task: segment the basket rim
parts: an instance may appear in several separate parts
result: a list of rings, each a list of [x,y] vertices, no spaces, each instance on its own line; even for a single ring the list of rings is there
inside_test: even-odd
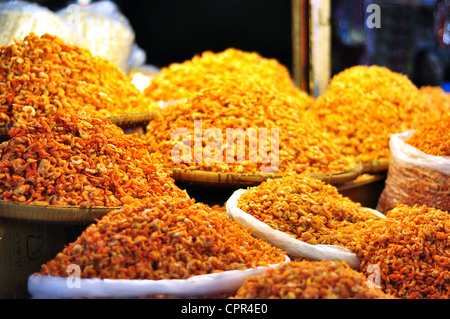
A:
[[[36,222],[67,223],[75,224],[96,222],[95,221],[101,218],[110,212],[120,209],[122,207],[117,207],[95,206],[87,207],[64,205],[44,205],[29,203],[11,202],[13,201],[0,200],[0,218],[24,221]]]
[[[236,173],[218,172],[195,170],[189,170],[171,167],[164,167],[172,173],[172,178],[179,182],[186,182],[196,184],[242,186],[252,186],[257,185],[270,178],[282,178],[283,174],[244,174]],[[308,174],[307,176],[319,179],[330,184],[338,184],[353,180],[357,177],[360,176],[363,171],[363,166],[361,162],[355,162],[353,166],[348,170],[333,174]]]
[[[362,162],[363,168],[363,173],[374,173],[383,172],[387,171],[389,167],[390,159],[386,158],[382,158],[380,159],[369,161],[364,161]]]
[[[127,127],[136,125],[141,124],[147,124],[154,119],[155,115],[161,111],[156,109],[145,112],[141,112],[131,113],[112,115],[105,115],[104,117],[109,120],[114,124],[118,126],[123,126]],[[0,137],[9,137],[9,132],[16,124],[2,124],[0,127]]]

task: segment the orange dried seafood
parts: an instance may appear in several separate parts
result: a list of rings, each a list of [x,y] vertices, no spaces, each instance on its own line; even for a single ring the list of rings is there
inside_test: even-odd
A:
[[[269,179],[258,186],[250,188],[238,200],[238,208],[277,230],[284,232],[302,241],[312,244],[320,244],[339,245],[339,229],[348,225],[368,220],[376,217],[356,203],[338,193],[336,188],[312,177],[306,177],[295,175],[290,175],[275,179]]]
[[[284,252],[250,235],[249,231],[240,224],[231,220],[223,214],[214,212],[210,207],[195,202],[191,199],[175,199],[165,196],[147,198],[137,203],[124,206],[121,210],[109,213],[95,224],[90,225],[75,242],[70,244],[52,260],[41,267],[40,275],[67,277],[67,267],[72,264],[80,266],[80,278],[129,279],[186,279],[193,276],[230,270],[240,270],[284,262],[286,257]]]
[[[230,48],[222,52],[216,53],[207,50],[200,55],[195,55],[193,58],[182,63],[174,63],[163,69],[151,82],[144,92],[145,95],[156,101],[167,101],[184,99],[204,88],[208,88],[215,79],[225,76],[241,75],[242,74],[269,80],[279,90],[288,94],[295,99],[305,108],[312,104],[313,100],[309,95],[294,86],[288,69],[276,60],[265,58],[255,52],[246,52],[234,48]]]
[[[372,220],[348,226],[343,230],[348,236],[347,240],[342,242],[346,247],[354,252],[361,260],[360,271],[367,274],[369,270],[377,269],[381,287],[387,293],[399,298],[412,299],[448,299],[450,295],[450,215],[446,212],[425,206],[417,206],[411,207],[404,205],[398,205],[397,207],[386,213],[387,218],[383,220]]]
[[[414,134],[407,140],[404,142],[410,145],[429,155],[436,156],[443,156],[450,157],[450,110],[440,118],[429,122],[418,128]]]
[[[364,162],[385,159],[389,159],[389,135],[403,132],[420,126],[425,119],[436,118],[449,109],[449,103],[435,104],[436,98],[432,99],[427,91],[421,91],[404,75],[391,71],[385,67],[373,66],[354,66],[334,76],[326,92],[316,100],[308,112],[317,117],[327,131],[333,134],[345,153],[349,155],[358,156]]]
[[[208,87],[190,96],[186,102],[180,102],[163,110],[147,127],[147,131],[143,138],[148,142],[151,153],[158,152],[162,154],[165,166],[193,170],[214,171],[230,173],[241,173],[260,174],[265,168],[270,173],[292,172],[317,174],[338,173],[349,170],[354,164],[352,158],[345,158],[327,133],[323,132],[319,124],[304,113],[302,106],[288,96],[279,92],[270,82],[248,76],[241,75],[218,79]],[[190,150],[181,155],[178,161],[173,158],[173,151],[180,143]],[[182,141],[173,138],[173,133],[177,130],[186,130]],[[246,135],[245,146],[238,142],[238,134],[239,130]],[[219,149],[219,153],[207,157],[209,149]],[[266,129],[266,140],[260,139],[260,129]],[[267,140],[266,153],[261,152],[260,145]],[[208,137],[207,130],[215,130],[213,135]],[[202,126],[196,130],[196,121]]]
[[[431,114],[431,117],[425,117],[423,123],[429,119],[437,118],[444,112],[450,110],[450,93],[445,92],[441,87],[425,86],[419,88],[419,92],[421,96],[425,99],[426,103],[431,106],[434,106],[434,108],[430,108],[430,112],[436,112]]]
[[[246,281],[231,299],[393,299],[393,297],[387,295],[378,288],[372,288],[368,286],[367,281],[364,275],[350,268],[346,263],[326,261],[302,261],[285,263],[275,268],[269,268],[264,275],[252,276],[246,279]]]
[[[83,110],[102,115],[113,115],[147,111],[157,108],[156,104],[149,102],[123,73],[113,64],[99,57],[93,55],[87,50],[66,43],[54,36],[46,34],[39,37],[34,34],[30,34],[21,41],[17,41],[12,45],[0,47],[0,124],[12,124],[29,120],[33,118],[52,116],[57,110],[70,110],[74,111]]]
[[[146,197],[165,194],[177,197],[187,197],[186,193],[181,191],[154,160],[149,153],[144,142],[134,135],[125,135],[122,130],[103,117],[98,118],[88,114],[64,112],[48,118],[41,118],[14,126],[10,132],[11,139],[0,145],[0,199],[24,203],[61,205],[98,206],[116,207]]]

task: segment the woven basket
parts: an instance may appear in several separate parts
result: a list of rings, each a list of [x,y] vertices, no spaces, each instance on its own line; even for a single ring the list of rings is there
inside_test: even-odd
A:
[[[158,111],[156,110],[154,111],[144,112],[119,115],[110,115],[106,116],[112,123],[122,128],[133,128],[139,126],[145,126],[152,120],[153,120]],[[9,138],[9,132],[14,125],[12,124],[7,124],[3,125],[0,125],[0,138]]]
[[[114,210],[121,209],[118,207],[90,207],[68,206],[40,205],[11,202],[0,200],[0,218],[4,218],[32,222],[56,223],[73,224],[83,224],[95,222],[96,220],[101,218],[108,213]]]
[[[193,185],[206,186],[238,187],[256,186],[270,178],[280,178],[284,175],[274,174],[268,174],[264,175],[260,174],[243,174],[218,172],[200,171],[192,171],[175,168],[168,168],[172,173],[172,177],[175,181]],[[308,175],[321,180],[326,183],[334,185],[350,181],[361,175],[362,171],[362,163],[357,163],[349,170],[341,173],[321,175]]]
[[[389,160],[387,159],[380,159],[378,160],[370,161],[362,163],[363,167],[363,173],[373,173],[384,172],[388,170],[389,164]]]
[[[131,128],[139,126],[145,126],[152,120],[153,120],[158,111],[153,111],[137,113],[133,113],[120,115],[111,115],[105,117],[116,125],[122,128]]]

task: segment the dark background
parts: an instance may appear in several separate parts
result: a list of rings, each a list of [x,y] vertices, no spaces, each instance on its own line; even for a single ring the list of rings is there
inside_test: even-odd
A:
[[[290,67],[291,63],[291,37],[290,0],[273,1],[249,0],[171,0],[169,1],[146,1],[140,6],[128,6],[124,3],[120,4],[125,15],[132,18],[131,22],[137,33],[137,41],[139,45],[145,48],[150,62],[159,66],[168,64],[173,61],[177,62],[189,59],[196,54],[208,50],[217,52],[233,47],[246,51],[256,51],[266,57],[273,57],[279,59],[281,63]]]
[[[219,52],[231,47],[247,51],[255,51],[268,58],[275,58],[292,71],[291,0],[152,0],[148,1],[114,0],[121,11],[129,20],[136,34],[136,42],[147,53],[147,63],[159,67],[164,67],[173,62],[182,62],[206,50]],[[445,47],[439,46],[435,28],[436,16],[436,8],[446,2],[447,17],[450,22],[450,1],[438,0],[420,0],[416,1],[384,0],[373,1],[365,0],[332,0],[332,74],[336,74],[344,69],[357,64],[375,64],[388,66],[391,70],[407,74],[416,85],[440,85],[443,81],[450,82],[450,46]],[[365,9],[369,3],[379,3],[382,9],[382,28],[377,30],[368,30],[364,25],[366,14]],[[57,0],[30,0],[55,11],[61,9],[74,2]],[[372,55],[368,57],[366,53],[370,51]]]
[[[123,14],[129,19],[135,31],[137,44],[146,51],[148,63],[160,67],[165,66],[173,62],[181,62],[191,58],[196,54],[209,50],[217,52],[233,47],[246,51],[255,51],[266,57],[276,58],[290,69],[292,64],[291,33],[291,0],[187,0],[135,1],[115,0]],[[32,1],[54,10],[58,10],[73,2],[49,0]]]

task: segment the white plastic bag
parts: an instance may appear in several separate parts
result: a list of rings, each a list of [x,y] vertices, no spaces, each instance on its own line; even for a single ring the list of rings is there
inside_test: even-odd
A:
[[[113,63],[121,69],[124,73],[128,72],[130,60],[132,54],[135,37],[135,33],[128,20],[119,10],[117,6],[111,1],[99,1],[91,4],[85,5],[72,4],[57,13],[60,18],[73,26],[81,36],[81,41],[80,46],[89,49],[92,54],[103,58]],[[139,48],[135,46],[135,50]]]
[[[11,2],[0,2],[0,46],[4,46],[11,45],[16,40],[20,41],[32,32],[39,36],[48,33],[59,37],[69,43],[77,45],[80,43],[80,38],[78,33],[75,28],[61,19],[51,11],[46,8],[36,4],[25,1],[15,1]]]
[[[150,85],[151,81],[160,73],[160,69],[155,66],[151,65],[145,65],[145,64],[139,67],[133,67],[128,70],[128,75],[132,82],[140,92],[144,92],[146,88]]]
[[[409,206],[420,205],[424,205],[445,211],[450,211],[450,157],[428,155],[405,142],[416,132],[414,131],[408,131],[403,133],[392,135],[390,141],[390,149],[391,157],[385,187],[379,199],[377,209],[384,213],[394,208],[399,204],[404,204]]]
[[[274,229],[238,208],[238,198],[248,190],[242,189],[235,191],[226,204],[227,215],[232,219],[239,221],[244,224],[244,227],[250,227],[250,230],[253,235],[285,251],[292,256],[305,258],[313,260],[344,261],[349,264],[352,268],[358,268],[360,263],[358,257],[348,249],[339,246],[331,245],[312,245],[299,240],[283,232]],[[377,217],[384,218],[384,216],[377,213]]]
[[[68,277],[67,278],[50,276],[36,275],[31,275],[28,280],[28,291],[33,299],[60,299],[83,298],[135,298],[156,295],[167,295],[182,298],[205,297],[236,292],[247,277],[264,274],[268,267],[275,267],[278,265],[272,265],[267,267],[260,267],[241,270],[234,270],[196,276],[186,279],[158,280],[137,280],[115,279],[88,279]],[[289,257],[285,259],[289,262]]]

